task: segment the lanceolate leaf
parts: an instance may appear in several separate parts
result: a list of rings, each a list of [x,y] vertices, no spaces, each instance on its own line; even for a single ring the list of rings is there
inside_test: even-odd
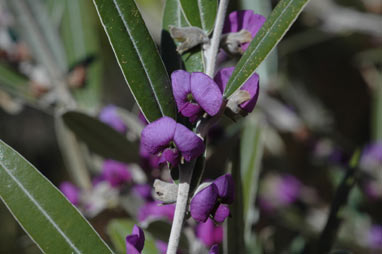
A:
[[[147,29],[136,5],[133,0],[94,0],[98,13],[128,85],[143,113],[150,122],[164,115],[176,118],[176,110],[171,90],[170,81],[165,68],[154,43]]]
[[[163,17],[162,30],[161,46],[162,56],[167,67],[169,73],[175,70],[180,69],[184,66],[185,69],[190,72],[204,72],[205,66],[203,52],[200,46],[198,46],[182,54],[181,59],[176,51],[176,48],[179,44],[179,42],[174,42],[170,35],[169,30],[169,26],[181,27],[185,27],[190,26],[187,22],[183,14],[178,0],[167,0],[166,3]]]
[[[28,101],[36,101],[33,97],[29,88],[29,82],[27,78],[14,71],[14,70],[6,65],[0,64],[0,87],[6,91],[11,94],[22,98]]]
[[[215,22],[216,15],[218,6],[218,0],[179,0],[182,10],[189,25],[199,27],[201,28],[209,34],[213,29]]]
[[[63,114],[63,119],[66,126],[75,133],[76,136],[88,146],[90,150],[107,158],[113,159],[125,162],[137,162],[139,158],[138,153],[138,144],[128,141],[126,137],[114,130],[114,129],[95,118],[83,113],[71,111]]]
[[[106,254],[112,252],[90,225],[59,191],[35,168],[19,154],[6,144],[0,140],[0,196],[2,200],[22,227],[41,249],[45,253],[54,253],[61,254],[72,253],[76,254],[85,253],[93,253]]]
[[[243,85],[248,78],[254,73],[256,69],[278,43],[288,30],[309,0],[281,0],[273,11],[248,48],[237,65],[228,83],[224,92],[224,96],[227,98]]]

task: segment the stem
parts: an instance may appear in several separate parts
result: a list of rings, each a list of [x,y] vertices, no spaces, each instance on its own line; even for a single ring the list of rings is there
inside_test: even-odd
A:
[[[172,224],[170,236],[168,244],[167,254],[176,254],[178,248],[182,227],[186,211],[187,211],[188,197],[189,196],[190,184],[195,163],[195,159],[194,161],[184,164],[179,167],[179,184],[176,205],[173,222]]]
[[[221,0],[219,6],[217,13],[216,21],[210,47],[206,50],[206,59],[207,65],[206,70],[206,74],[210,76],[211,77],[213,77],[215,71],[216,59],[216,55],[217,55],[220,43],[220,40],[223,28],[225,17],[226,11],[228,6],[229,0]]]

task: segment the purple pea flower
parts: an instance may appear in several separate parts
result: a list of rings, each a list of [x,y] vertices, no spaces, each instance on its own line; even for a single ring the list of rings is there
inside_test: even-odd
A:
[[[148,184],[137,184],[132,187],[132,191],[136,194],[143,199],[147,201],[153,201],[152,194],[152,187]]]
[[[225,21],[223,30],[223,34],[230,33],[234,33],[239,32],[244,29],[250,33],[252,38],[252,40],[262,26],[266,20],[264,16],[255,13],[251,10],[241,10],[239,11],[235,11],[229,14]],[[250,42],[244,42],[241,46],[242,53],[248,48]]]
[[[132,176],[128,168],[128,165],[124,163],[113,160],[105,160],[103,163],[103,170],[102,175],[101,177],[108,182],[109,182],[112,187],[119,187],[123,185],[125,183],[132,180]]]
[[[372,249],[382,249],[382,225],[372,225],[372,226],[369,230],[369,231],[367,235],[367,241],[369,245]]]
[[[72,204],[76,206],[77,205],[79,204],[79,190],[76,186],[69,182],[64,182],[60,184],[59,188],[61,191]]]
[[[188,117],[191,122],[195,122],[200,115],[205,111],[211,116],[216,115],[220,110],[223,100],[222,94],[217,85],[208,75],[198,72],[191,73],[181,70],[177,70],[171,74],[173,94],[179,111],[183,116]]]
[[[204,244],[205,245],[209,247],[215,244],[218,244],[222,242],[223,238],[223,228],[222,226],[218,226],[214,224],[213,220],[209,219],[207,221],[203,223],[199,223],[196,228],[196,235]]]
[[[142,229],[136,225],[135,224],[131,235],[128,235],[126,238],[126,253],[129,254],[140,254],[142,251],[144,246],[145,238],[144,233]]]
[[[230,174],[226,174],[221,176],[209,185],[197,193],[192,199],[190,203],[190,211],[191,215],[196,221],[201,222],[205,222],[211,214],[214,219],[217,223],[222,223],[229,214],[229,208],[224,204],[232,204],[234,197],[234,185],[232,177]]]
[[[210,247],[209,254],[219,254],[219,248],[218,244],[214,244],[211,248]]]
[[[382,142],[377,142],[368,145],[364,148],[360,162],[361,167],[366,170],[368,171],[374,169],[381,169],[382,167]]]
[[[117,131],[123,134],[125,134],[127,130],[127,126],[118,114],[117,109],[118,108],[113,105],[108,105],[101,110],[99,114],[99,120],[103,122],[113,128]]]
[[[171,117],[163,117],[146,126],[143,130],[141,136],[141,144],[145,150],[154,155],[160,155],[161,157],[160,161],[168,161],[173,167],[178,163],[180,155],[187,161],[191,161],[199,156],[204,152],[205,146],[201,138],[200,138],[193,132],[181,124],[177,123]]]
[[[164,218],[170,220],[168,221],[172,221],[174,216],[175,209],[175,205],[173,204],[161,205],[161,203],[155,201],[153,202],[148,202],[143,205],[139,210],[138,219],[138,221],[142,222],[148,218]]]
[[[249,93],[250,99],[244,102],[239,105],[240,108],[248,113],[252,112],[257,102],[259,94],[259,75],[255,72],[243,85],[240,89],[245,91]],[[214,79],[221,91],[223,93],[228,82],[234,70],[234,67],[227,67],[229,68],[224,68],[218,71],[216,74]]]

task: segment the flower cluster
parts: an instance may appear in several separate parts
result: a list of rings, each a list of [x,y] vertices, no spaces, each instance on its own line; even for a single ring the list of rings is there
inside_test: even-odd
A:
[[[190,203],[190,211],[192,218],[199,222],[206,222],[210,215],[217,223],[222,223],[229,214],[229,209],[227,205],[232,203],[234,199],[234,183],[231,174],[226,174],[221,176],[214,181],[206,187],[199,191],[192,199]]]

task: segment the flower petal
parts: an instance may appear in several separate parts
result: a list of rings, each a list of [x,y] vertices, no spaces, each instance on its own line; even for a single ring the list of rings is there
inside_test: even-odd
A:
[[[190,203],[190,211],[192,218],[199,222],[204,222],[208,219],[210,214],[214,208],[216,203],[218,194],[218,190],[215,184],[212,183],[205,188],[203,189],[195,195],[192,199]]]
[[[191,86],[191,73],[181,70],[176,70],[178,71],[174,71],[171,75],[172,87],[173,94],[178,108],[179,113],[184,108],[184,104],[188,103],[187,96],[191,91],[190,84]]]
[[[128,165],[124,163],[118,161],[112,160],[105,160],[103,164],[103,170],[102,174],[105,180],[109,182],[112,187],[118,187],[131,180],[132,180],[132,176],[128,168]]]
[[[176,126],[176,121],[169,117],[163,117],[146,126],[143,130],[141,136],[141,143],[148,152],[152,154],[156,154],[161,151],[168,146],[169,142],[173,140],[175,132]]]
[[[166,148],[161,155],[158,163],[160,164],[168,162],[169,163],[170,163],[172,167],[174,167],[178,165],[179,161],[179,153],[177,149]]]
[[[209,254],[219,254],[219,248],[218,244],[214,244],[211,248],[210,247]]]
[[[69,182],[64,182],[60,184],[59,188],[61,191],[66,197],[73,205],[78,205],[79,201],[79,190],[76,186]]]
[[[136,225],[134,225],[132,233],[133,235],[137,235],[138,237],[136,244],[136,248],[140,253],[143,250],[145,239],[144,233],[142,229]]]
[[[174,137],[174,141],[178,149],[182,154],[186,161],[191,161],[191,160],[196,158],[202,154],[204,152],[205,146],[201,138],[199,137],[193,132],[186,127],[181,124],[177,123]]]
[[[235,67],[226,67],[228,68],[223,68],[219,70],[216,74],[214,78],[214,80],[218,86],[222,93],[223,93],[228,82],[233,72]]]
[[[230,213],[230,211],[227,205],[221,204],[220,204],[215,212],[214,216],[214,220],[218,223],[223,223],[226,217],[228,217]]]
[[[219,111],[223,101],[222,93],[216,83],[207,75],[203,73],[197,72],[191,73],[191,92],[193,96],[196,101],[203,109],[205,111],[211,116],[216,115]]]
[[[140,251],[137,250],[136,245],[138,241],[138,236],[133,234],[134,235],[128,235],[126,238],[126,254],[140,254]]]
[[[222,202],[223,203],[230,204],[233,202],[234,198],[234,183],[231,174],[224,174],[218,178],[213,182],[217,187],[218,191],[218,195]]]
[[[259,94],[259,75],[256,73],[254,73],[244,84],[240,89],[240,90],[244,90],[248,92],[250,95],[251,99],[241,104],[240,105],[241,108],[249,113],[252,112],[257,102]]]
[[[222,242],[223,238],[223,230],[222,226],[216,226],[212,220],[208,219],[205,223],[200,223],[197,225],[196,232],[197,237],[207,246],[209,247],[213,245],[214,244],[218,244]]]

